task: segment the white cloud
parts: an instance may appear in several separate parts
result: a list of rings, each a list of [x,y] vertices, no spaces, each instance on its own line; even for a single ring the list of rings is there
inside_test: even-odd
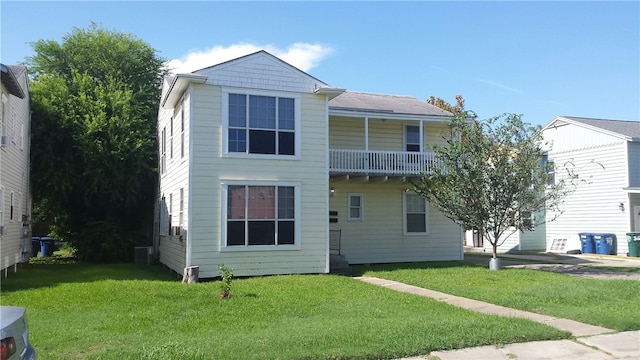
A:
[[[304,43],[295,43],[283,50],[271,45],[262,46],[248,43],[241,43],[228,46],[215,46],[209,49],[196,51],[192,51],[179,59],[172,59],[166,63],[167,67],[175,74],[192,72],[204,68],[230,60],[262,50],[266,51],[303,71],[308,71],[316,66],[321,61],[333,52],[332,48],[324,45]]]

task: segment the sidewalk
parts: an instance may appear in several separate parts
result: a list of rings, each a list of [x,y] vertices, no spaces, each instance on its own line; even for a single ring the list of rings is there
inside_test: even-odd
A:
[[[435,359],[445,360],[464,359],[488,359],[523,360],[562,359],[640,359],[640,331],[636,331],[616,333],[614,330],[570,320],[513,309],[483,302],[447,294],[402,283],[373,277],[357,277],[354,278],[372,284],[389,288],[394,290],[432,298],[456,306],[483,313],[512,317],[519,317],[542,323],[571,333],[578,339],[574,341],[570,340],[545,341],[511,344],[500,347],[492,346],[486,346],[456,350],[434,352],[426,356],[409,358],[401,360]]]

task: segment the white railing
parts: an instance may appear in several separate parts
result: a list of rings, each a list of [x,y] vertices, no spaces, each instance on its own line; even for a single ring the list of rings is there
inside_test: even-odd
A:
[[[354,150],[348,149],[330,149],[329,152],[330,159],[329,170],[331,174],[351,174],[374,175],[396,175],[400,176],[411,175],[418,175],[422,173],[431,173],[433,165],[436,161],[434,153],[430,152],[377,151]]]

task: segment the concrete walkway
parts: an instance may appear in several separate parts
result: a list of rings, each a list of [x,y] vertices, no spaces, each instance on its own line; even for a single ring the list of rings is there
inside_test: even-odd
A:
[[[640,331],[635,331],[618,333],[614,330],[570,320],[513,309],[483,302],[447,294],[394,281],[371,277],[356,277],[354,278],[372,284],[389,288],[394,290],[431,298],[470,310],[488,314],[524,318],[567,331],[578,339],[574,340],[568,340],[546,341],[512,344],[499,347],[493,346],[486,346],[456,350],[435,352],[423,357],[415,357],[409,359],[438,359],[442,360],[465,359],[492,359],[525,360],[560,359],[640,359]]]

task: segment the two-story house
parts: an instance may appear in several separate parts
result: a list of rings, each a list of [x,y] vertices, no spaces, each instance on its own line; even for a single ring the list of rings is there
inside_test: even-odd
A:
[[[6,278],[9,269],[17,270],[17,264],[27,262],[30,256],[31,242],[31,228],[30,224],[31,204],[29,183],[30,115],[30,107],[27,69],[25,66],[0,64],[1,72],[1,77],[0,168],[0,269]]]
[[[558,244],[567,242],[580,244],[579,233],[606,234],[616,235],[611,252],[624,256],[628,251],[627,232],[640,232],[640,121],[625,121],[563,116],[557,116],[543,128],[544,141],[552,146],[547,157],[558,169],[569,165],[581,178],[575,191],[566,198],[561,206],[562,214],[550,211],[546,213],[549,219],[557,216],[557,220],[546,223],[546,235],[547,249],[556,250]],[[567,175],[563,172],[555,174],[555,181],[559,181]]]
[[[438,141],[440,131],[448,131],[443,122],[450,114],[415,98],[349,92],[329,85],[265,52],[261,51],[190,73],[167,77],[164,82],[158,118],[160,197],[159,261],[179,273],[186,267],[199,265],[201,278],[219,276],[218,264],[232,267],[237,276],[330,272],[330,253],[340,253],[350,264],[434,260],[459,260],[463,258],[462,230],[412,192],[408,179],[428,170],[434,156],[423,150],[429,142]]]

